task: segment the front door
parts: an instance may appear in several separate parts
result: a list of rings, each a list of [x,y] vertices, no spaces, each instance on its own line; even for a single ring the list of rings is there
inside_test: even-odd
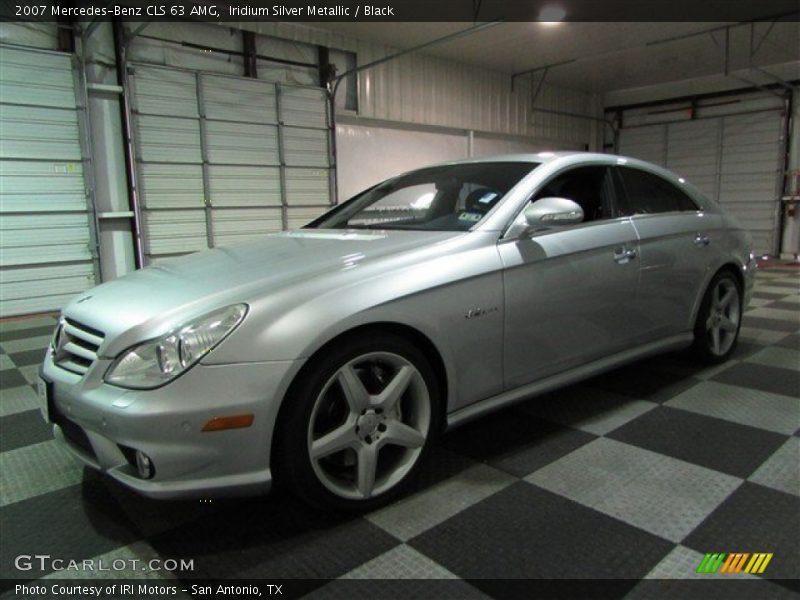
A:
[[[584,221],[576,225],[534,232],[521,238],[501,241],[498,247],[504,266],[505,316],[504,360],[506,389],[511,389],[624,350],[636,336],[641,325],[636,303],[639,268],[637,235],[630,218],[619,215],[612,172],[606,166],[590,166],[571,169],[554,177],[531,198],[531,202],[544,197],[563,197],[577,202],[584,210]]]

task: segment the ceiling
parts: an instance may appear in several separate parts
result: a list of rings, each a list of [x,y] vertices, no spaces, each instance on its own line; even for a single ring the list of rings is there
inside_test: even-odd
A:
[[[432,46],[423,51],[429,54],[510,74],[573,60],[570,64],[553,67],[548,72],[546,81],[573,88],[605,92],[716,74],[724,73],[725,26],[737,24],[721,22],[640,23],[636,22],[602,23],[569,22],[553,24],[513,22],[500,24]],[[730,27],[728,67],[731,71],[746,68],[751,64],[762,67],[784,63],[797,62],[796,77],[800,77],[800,22],[760,23]],[[413,47],[470,27],[471,23],[316,23],[307,26],[401,49]],[[754,72],[752,79],[761,82],[770,80],[768,76]],[[716,28],[716,43],[708,31]],[[753,47],[758,49],[750,56],[751,36]]]

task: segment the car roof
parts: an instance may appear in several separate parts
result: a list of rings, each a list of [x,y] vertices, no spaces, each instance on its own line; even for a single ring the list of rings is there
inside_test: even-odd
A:
[[[573,159],[575,164],[582,162],[590,162],[596,164],[619,164],[620,160],[631,163],[652,166],[635,158],[610,154],[578,151],[543,151],[536,153],[521,153],[473,157],[448,161],[438,164],[442,165],[505,162],[525,162],[533,164],[542,164],[561,159]]]
[[[521,153],[467,158],[444,162],[434,166],[440,166],[462,164],[484,164],[506,162],[518,162],[529,163],[533,166],[546,164],[557,161],[563,166],[578,166],[582,164],[593,165],[614,165],[634,167],[655,173],[670,180],[680,179],[677,174],[658,165],[632,157],[613,154],[576,151],[545,151],[537,153]]]

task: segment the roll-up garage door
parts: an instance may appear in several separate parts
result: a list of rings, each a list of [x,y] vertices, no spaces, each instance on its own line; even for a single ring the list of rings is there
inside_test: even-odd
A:
[[[300,227],[331,206],[330,148],[326,97],[323,90],[221,75],[136,64],[129,69],[134,117],[134,137],[142,210],[144,246],[148,261],[249,239],[283,229]]]
[[[752,111],[657,124],[647,124],[647,119],[641,115],[625,115],[624,121],[642,122],[620,130],[619,153],[663,165],[686,178],[740,220],[753,236],[754,251],[758,254],[774,254],[778,240],[778,214],[781,176],[783,165],[783,106],[780,98],[751,100]]]
[[[84,176],[79,129],[79,117],[71,55],[0,45],[0,217],[0,317],[60,309],[72,296],[94,285],[96,278],[96,262],[93,256],[93,219],[90,213]]]

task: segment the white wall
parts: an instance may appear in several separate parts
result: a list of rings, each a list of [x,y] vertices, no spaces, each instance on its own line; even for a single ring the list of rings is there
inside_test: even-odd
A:
[[[337,174],[340,201],[346,200],[355,194],[383,180],[400,173],[419,167],[436,163],[465,157],[467,153],[467,140],[465,136],[439,133],[413,131],[383,127],[338,124],[337,129]]]
[[[463,130],[440,128],[424,129],[420,126],[404,125],[388,122],[378,122],[349,117],[337,124],[336,132],[337,148],[339,201],[344,201],[359,192],[385,179],[415,168],[463,158],[508,154],[538,152],[544,150],[576,148],[568,143],[555,144],[551,142],[519,137],[500,137]]]

